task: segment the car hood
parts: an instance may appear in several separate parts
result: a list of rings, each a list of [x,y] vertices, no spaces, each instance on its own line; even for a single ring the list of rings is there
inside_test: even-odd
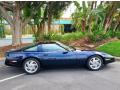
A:
[[[90,55],[100,55],[104,57],[108,57],[112,58],[113,56],[109,54],[103,52],[92,50],[76,50],[77,53],[85,54]]]

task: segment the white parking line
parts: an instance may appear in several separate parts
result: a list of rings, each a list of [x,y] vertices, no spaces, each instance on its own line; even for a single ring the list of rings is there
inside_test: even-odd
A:
[[[0,84],[1,83],[5,81],[13,79],[19,77],[23,75],[25,75],[25,73],[24,73],[17,75],[7,78],[0,80]]]

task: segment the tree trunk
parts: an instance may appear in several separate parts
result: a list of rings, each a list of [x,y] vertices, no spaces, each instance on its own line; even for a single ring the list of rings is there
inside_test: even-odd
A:
[[[22,25],[20,17],[20,11],[19,6],[16,6],[13,12],[14,16],[13,14],[13,21],[14,21],[12,25],[11,26],[13,32],[12,35],[12,44],[13,46],[20,45],[21,44],[22,30]]]
[[[37,9],[41,7],[44,3],[45,2],[40,3],[39,1],[38,5],[37,5],[36,1],[35,3],[37,6],[36,8],[34,5],[34,2],[28,2],[30,3],[24,2],[20,2],[14,1],[16,2],[7,3],[9,2],[0,2],[0,15],[10,24],[12,31],[12,44],[13,46],[20,45],[21,43],[22,30],[25,26],[33,17],[37,12],[38,10],[35,9]],[[32,10],[30,11],[35,10],[31,14],[27,19],[22,19],[22,14],[20,14],[24,12],[22,12],[23,10],[23,9],[27,4],[31,4],[30,5],[34,7],[32,8],[31,6]]]
[[[38,31],[39,35],[43,34],[44,32],[43,33],[44,29],[44,22],[42,23],[40,23],[38,29]]]
[[[117,23],[114,28],[113,31],[113,32],[117,32],[116,31],[118,28],[120,24],[120,22],[117,22]]]
[[[89,33],[92,34],[92,29],[91,25],[92,19],[92,15],[89,15],[88,22],[89,29]],[[91,7],[91,12],[94,8],[95,1],[92,1],[91,5],[90,9]]]
[[[22,32],[22,28],[20,24],[20,21],[16,22],[14,25],[10,26],[12,27],[12,33],[13,31],[12,36],[12,45],[14,46],[22,44],[21,43]]]
[[[112,22],[112,16],[116,10],[117,9],[116,6],[116,2],[112,2],[112,6],[111,6],[106,14],[104,21],[104,25],[103,23],[104,29],[104,33],[106,33],[109,27]]]
[[[37,33],[35,26],[36,25],[32,25],[32,31],[34,35],[35,39],[35,42],[37,42],[37,38],[36,31]]]
[[[82,32],[85,32],[86,23],[86,19],[83,15],[82,22]]]
[[[42,36],[44,33],[44,24],[46,23],[43,22],[38,25],[38,29],[37,34],[38,32],[39,40],[37,41],[43,41],[43,37]]]
[[[52,15],[51,11],[52,9],[51,8],[52,2],[49,2],[48,5],[48,33],[52,32],[51,31],[51,27]]]
[[[92,20],[92,16],[90,15],[88,20],[89,32],[91,35],[92,33],[92,29],[91,24]]]
[[[48,19],[48,32],[51,32],[51,25],[52,17],[50,13],[49,12]]]

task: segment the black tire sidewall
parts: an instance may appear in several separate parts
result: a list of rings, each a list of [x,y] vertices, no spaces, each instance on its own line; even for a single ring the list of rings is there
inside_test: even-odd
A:
[[[87,61],[87,65],[86,63],[88,69],[93,71],[97,71],[101,69],[102,68],[104,64],[103,65],[103,60],[100,56],[96,55],[89,57]],[[93,58],[96,57],[100,59],[101,60],[101,64],[100,68],[96,69],[92,69],[89,64],[89,63],[92,57]]]
[[[30,75],[33,74],[37,73],[40,69],[40,63],[37,59],[33,58],[27,58],[23,63],[23,69],[25,73]],[[30,60],[31,60],[35,61],[38,65],[38,68],[36,72],[32,73],[27,72],[25,69],[25,63]]]

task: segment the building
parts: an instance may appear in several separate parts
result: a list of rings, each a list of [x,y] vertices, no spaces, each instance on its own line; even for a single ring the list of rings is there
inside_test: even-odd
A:
[[[75,31],[75,29],[72,25],[72,23],[73,23],[71,18],[62,18],[58,20],[53,20],[51,27],[51,31],[52,30],[55,32],[63,32],[68,33],[66,32],[71,32]]]

